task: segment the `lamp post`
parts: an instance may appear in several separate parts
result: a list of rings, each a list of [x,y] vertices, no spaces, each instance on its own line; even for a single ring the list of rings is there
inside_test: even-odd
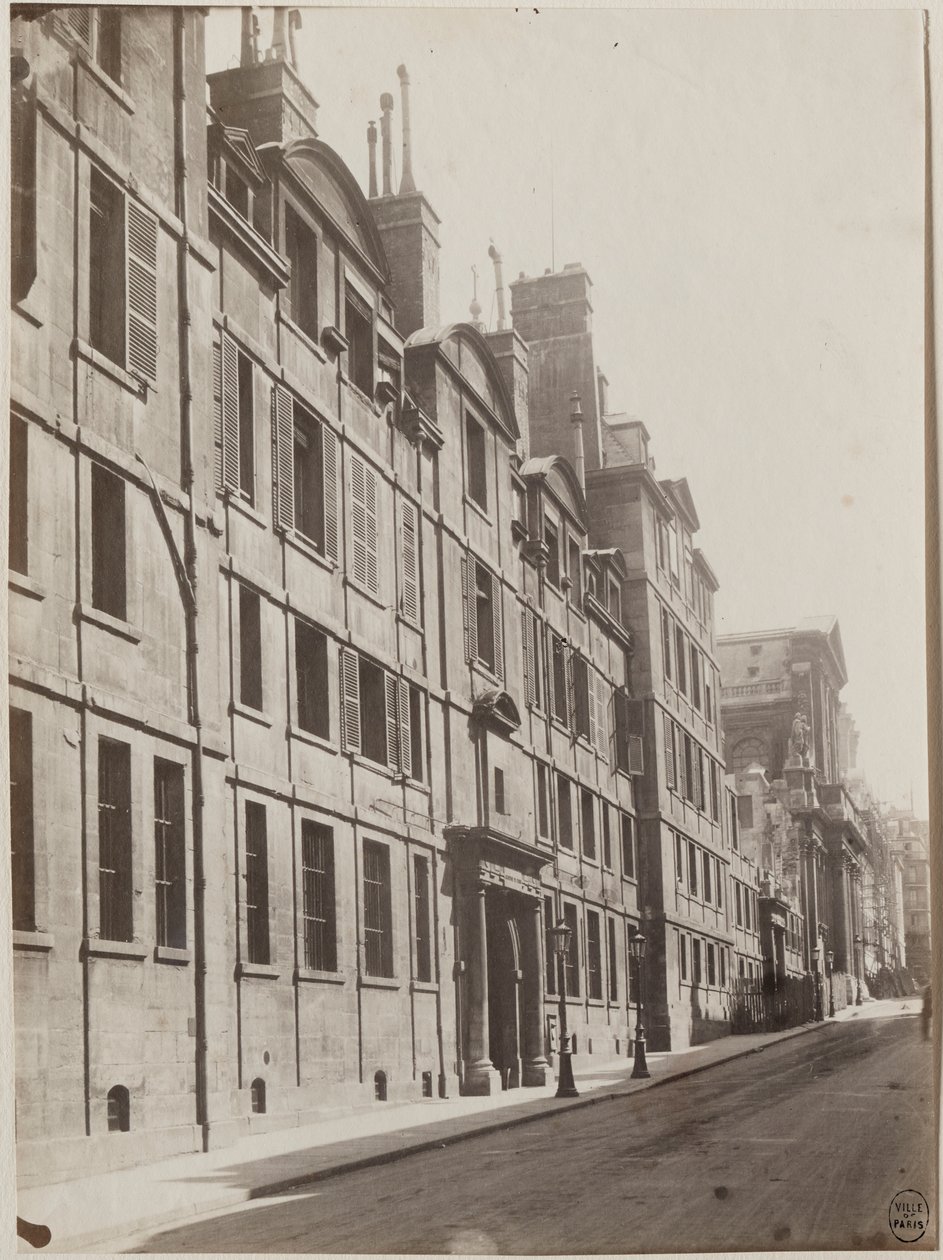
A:
[[[630,956],[636,967],[638,989],[637,998],[637,1019],[634,1044],[634,1063],[631,1079],[650,1078],[646,1060],[646,1045],[643,1018],[644,988],[644,964],[646,940],[642,933],[637,932],[629,938],[628,945]]]
[[[860,1007],[863,1003],[861,981],[861,972],[863,968],[863,939],[858,933],[854,937],[856,964],[856,998],[855,1005]]]
[[[814,977],[816,1010],[815,1017],[817,1021],[821,1021],[825,1018],[823,1008],[821,974],[819,969],[820,949],[817,945],[812,951],[813,977]]]
[[[829,1000],[829,1017],[835,1017],[835,1010],[832,980],[834,954],[832,950],[827,950],[826,957]]]
[[[567,1025],[566,994],[566,959],[572,934],[569,926],[562,919],[554,928],[550,929],[554,949],[558,962],[559,986],[560,1062],[556,1098],[570,1098],[579,1096],[573,1077],[570,1041]]]

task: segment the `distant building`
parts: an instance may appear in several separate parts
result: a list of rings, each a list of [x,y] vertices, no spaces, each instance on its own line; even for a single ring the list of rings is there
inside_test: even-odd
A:
[[[906,965],[918,984],[928,984],[932,976],[932,943],[930,913],[930,885],[929,824],[916,819],[912,811],[892,810],[887,813],[887,823],[891,850],[902,866],[903,917],[906,946]]]

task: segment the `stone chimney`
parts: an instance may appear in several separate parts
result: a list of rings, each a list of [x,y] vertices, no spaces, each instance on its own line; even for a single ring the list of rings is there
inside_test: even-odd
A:
[[[607,378],[600,368],[597,367],[597,387],[599,413],[602,418],[609,414],[609,383]]]
[[[526,450],[529,444],[529,428],[528,347],[519,334],[507,325],[501,254],[492,241],[488,252],[494,266],[497,313],[497,327],[495,331],[485,332],[485,336],[510,393],[518,425]]]
[[[510,286],[513,330],[528,344],[530,419],[530,455],[562,454],[575,465],[577,456],[577,431],[570,418],[570,399],[573,392],[580,395],[583,407],[582,437],[585,472],[602,467],[602,441],[597,374],[592,333],[591,279],[580,263],[572,263],[557,272],[546,271],[542,277],[528,278],[522,274]]]
[[[413,157],[409,107],[409,77],[405,65],[398,68],[402,97],[403,119],[403,168],[399,191],[394,195],[387,154],[390,143],[390,118],[393,98],[386,93],[381,99],[383,156],[382,194],[370,198],[370,206],[387,255],[392,278],[391,295],[395,310],[395,325],[404,338],[420,328],[439,326],[439,219],[422,192],[416,189],[412,168]]]

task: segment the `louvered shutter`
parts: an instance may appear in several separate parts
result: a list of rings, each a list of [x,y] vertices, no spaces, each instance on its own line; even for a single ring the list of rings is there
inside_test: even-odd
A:
[[[65,12],[66,20],[71,30],[87,49],[91,42],[91,23],[93,10],[90,6],[77,7],[69,7]]]
[[[627,743],[628,737],[628,697],[622,689],[615,693],[615,714],[616,768],[625,772],[628,771]]]
[[[223,485],[223,431],[222,408],[222,350],[219,342],[214,342],[213,349],[213,387],[214,417],[214,457],[215,485],[220,489]]]
[[[597,743],[599,726],[597,714],[596,672],[587,664],[585,675],[586,679],[588,720],[588,738],[591,746],[596,747]]]
[[[564,653],[567,701],[567,714],[564,720],[571,731],[576,731],[576,707],[575,652],[572,648],[564,648],[561,644],[561,649]]]
[[[340,557],[339,543],[339,453],[337,436],[329,426],[321,425],[322,445],[324,518],[324,534],[325,556],[336,562]]]
[[[366,508],[365,467],[362,459],[357,454],[351,454],[350,460],[351,476],[351,529],[352,551],[352,570],[354,579],[362,585],[366,585],[367,571],[366,544]]]
[[[677,750],[678,780],[681,794],[684,798],[688,798],[689,787],[687,777],[686,736],[680,736],[677,740],[676,746]]]
[[[643,745],[642,736],[630,734],[628,738],[628,771],[630,775],[640,775],[644,774]]]
[[[361,753],[360,691],[359,686],[359,659],[355,651],[342,647],[340,654],[341,732],[342,744],[345,751],[356,753]]]
[[[377,477],[374,469],[364,466],[365,501],[365,537],[366,559],[366,587],[373,594],[377,594],[379,589],[377,507]]]
[[[462,557],[463,620],[465,657],[467,661],[473,662],[478,660],[477,609],[474,561],[467,557]]]
[[[273,387],[272,402],[272,426],[274,457],[274,521],[277,529],[291,530],[295,524],[294,457],[294,403],[291,394],[283,387],[277,384]]]
[[[667,786],[674,788],[677,783],[672,726],[671,719],[665,714],[664,719],[664,744]]]
[[[418,545],[418,513],[415,505],[408,500],[402,499],[401,507],[402,613],[411,622],[418,622],[419,618]]]
[[[221,341],[221,463],[222,485],[233,490],[239,490],[239,415],[238,392],[238,352],[232,339],[223,334]]]
[[[127,353],[129,370],[152,381],[157,379],[157,248],[158,230],[156,218],[130,198],[126,198]]]
[[[398,681],[398,707],[400,768],[403,774],[413,779],[411,724],[410,697],[409,683],[401,677]]]
[[[523,657],[525,703],[534,704],[536,699],[535,680],[535,664],[533,646],[533,614],[525,608],[522,612]]]
[[[548,674],[550,687],[550,706],[553,718],[565,723],[566,717],[565,712],[560,712],[560,699],[556,683],[556,671],[555,660],[559,657],[563,664],[564,690],[566,679],[565,650],[562,642],[556,635],[548,631],[550,644],[550,657]]]
[[[504,675],[503,650],[503,608],[502,585],[498,576],[492,575],[492,612],[494,659],[494,672],[499,679],[503,679]]]
[[[596,674],[597,688],[597,747],[601,753],[608,756],[610,737],[610,719],[609,715],[611,692],[608,682],[602,674]]]
[[[387,767],[396,773],[400,767],[400,727],[398,718],[399,702],[398,680],[394,675],[384,672],[386,726]]]

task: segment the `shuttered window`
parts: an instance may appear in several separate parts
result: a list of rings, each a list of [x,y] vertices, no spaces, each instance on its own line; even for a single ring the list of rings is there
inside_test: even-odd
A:
[[[601,673],[595,673],[596,705],[596,732],[595,745],[602,754],[608,756],[610,748],[610,737],[611,729],[610,708],[612,696],[612,691],[609,683]]]
[[[625,812],[620,812],[622,871],[623,879],[637,880],[637,840],[635,824],[633,817]]]
[[[319,421],[281,385],[273,387],[272,410],[274,485],[274,521],[277,528],[287,531],[292,529],[320,554],[333,561],[339,558],[338,506],[340,497],[338,483],[338,439],[330,426]]]
[[[131,199],[126,198],[127,272],[127,335],[128,371],[152,381],[157,379],[157,219]]]
[[[301,729],[324,739],[330,737],[330,721],[328,679],[327,641],[325,635],[307,623],[296,618],[294,623],[295,641],[295,667],[297,702],[297,722]]]
[[[595,743],[595,692],[591,685],[592,681],[589,668],[585,658],[575,652],[571,655],[571,673],[572,679],[574,728],[577,734],[587,738],[591,743]]]
[[[357,653],[347,648],[342,648],[340,654],[341,728],[342,745],[345,751],[353,753],[361,753],[361,726],[359,676],[359,659]]]
[[[522,614],[522,629],[524,668],[525,703],[541,707],[541,691],[540,622],[532,609],[523,609]]]
[[[401,611],[408,620],[416,624],[420,622],[419,542],[419,514],[417,506],[407,499],[400,499],[400,551],[402,576]]]
[[[354,580],[373,595],[378,594],[379,584],[377,518],[377,475],[360,456],[352,453],[350,459],[351,525],[351,573]]]
[[[358,754],[392,771],[420,781],[423,777],[423,754],[421,693],[404,679],[391,673],[350,649],[342,647],[340,657],[341,720],[341,738],[344,751]]]
[[[90,191],[89,250],[89,335],[92,346],[142,380],[154,382],[157,377],[158,341],[157,337],[158,299],[157,268],[158,225],[155,216],[131,198],[127,197],[99,171],[92,170]]]
[[[568,682],[569,669],[568,650],[561,637],[551,633],[550,637],[551,667],[551,708],[553,717],[565,725],[569,725]]]
[[[665,713],[664,718],[664,744],[666,775],[666,783],[671,788],[676,787],[677,783],[675,749],[674,733],[672,720]]]
[[[463,621],[465,657],[467,661],[483,665],[498,678],[503,678],[503,621],[502,590],[500,579],[469,555],[462,558]]]
[[[254,385],[252,361],[240,351],[231,337],[223,333],[218,348],[214,347],[214,382],[218,404],[216,431],[218,444],[217,465],[218,485],[242,495],[249,503],[254,502],[255,463]]]

